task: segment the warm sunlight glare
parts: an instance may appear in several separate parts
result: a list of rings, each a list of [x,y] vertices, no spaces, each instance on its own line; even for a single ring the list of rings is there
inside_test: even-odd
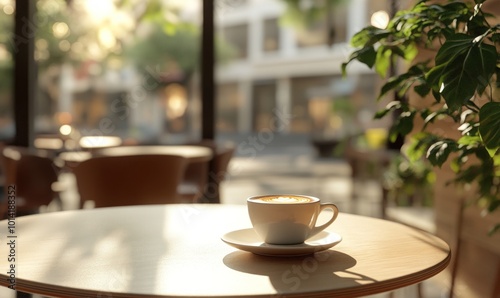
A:
[[[8,15],[12,15],[13,14],[15,10],[13,6],[9,4],[8,4],[3,7],[3,12]]]
[[[168,118],[173,119],[180,117],[185,113],[187,106],[187,96],[185,88],[179,84],[171,84],[165,88],[166,102],[166,112]]]
[[[371,17],[371,24],[376,27],[381,29],[385,29],[387,26],[389,22],[389,16],[387,12],[385,11],[378,11],[374,13],[373,13]]]
[[[52,27],[53,33],[56,38],[62,38],[68,35],[69,31],[69,27],[66,23],[62,22],[55,22]]]
[[[111,17],[115,11],[114,1],[110,0],[87,0],[83,2],[85,9],[91,18],[97,23],[101,23],[107,18]]]
[[[4,60],[4,61],[9,59],[10,55],[10,54],[5,45],[0,44],[0,61]]]
[[[62,135],[70,135],[72,131],[72,129],[70,125],[64,124],[66,125],[62,125],[59,130]]]
[[[107,28],[101,28],[99,31],[98,36],[100,44],[104,46],[105,48],[109,49],[115,46],[116,44],[116,40],[112,32]]]

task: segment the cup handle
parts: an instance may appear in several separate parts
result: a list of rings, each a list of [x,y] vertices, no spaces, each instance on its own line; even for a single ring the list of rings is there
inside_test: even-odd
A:
[[[320,206],[320,211],[319,209],[318,217],[321,212],[326,209],[331,209],[333,212],[333,214],[329,221],[319,226],[315,226],[311,231],[309,237],[313,236],[322,231],[327,227],[333,223],[336,219],[339,213],[339,209],[338,208],[335,204],[331,203],[322,203]]]

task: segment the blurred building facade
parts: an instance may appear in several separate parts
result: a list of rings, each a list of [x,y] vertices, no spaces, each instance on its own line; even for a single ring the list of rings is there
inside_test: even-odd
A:
[[[198,72],[199,64],[202,1],[136,1],[132,8],[117,7],[117,1],[38,0],[38,18],[35,57],[39,65],[39,88],[36,101],[35,128],[37,133],[56,133],[61,125],[71,125],[81,135],[111,134],[129,138],[159,142],[175,142],[181,139],[195,139],[201,135],[201,98]],[[341,63],[346,61],[351,51],[348,42],[355,32],[371,23],[384,22],[384,15],[377,20],[372,17],[391,11],[389,1],[348,0],[306,0],[296,1],[274,0],[218,0],[216,6],[217,46],[221,53],[216,66],[216,134],[238,135],[274,129],[283,134],[299,134],[321,139],[337,139],[376,126],[386,127],[386,123],[372,121],[372,114],[382,104],[376,101],[380,79],[363,65],[352,65],[346,78],[341,75]],[[7,73],[12,69],[12,57],[8,51],[12,42],[13,0],[0,0],[1,22],[7,24],[0,37],[0,68]],[[1,91],[2,135],[8,136],[14,134],[10,122],[12,106],[11,91],[7,85]],[[137,11],[148,11],[150,24],[137,24]],[[157,15],[151,9],[145,10],[143,6],[163,2]],[[93,14],[92,3],[97,3],[103,13]],[[162,24],[155,23],[156,18],[162,18]],[[175,30],[171,24],[181,24]]]
[[[216,19],[218,31],[224,40],[235,47],[237,54],[230,62],[218,65],[217,72],[218,93],[217,100],[218,107],[217,128],[219,132],[253,132],[268,128],[277,118],[277,113],[289,115],[289,119],[280,130],[284,133],[297,134],[310,134],[314,138],[338,138],[361,131],[369,127],[386,124],[372,122],[373,112],[378,109],[376,101],[376,90],[380,83],[378,78],[373,72],[362,66],[350,68],[348,77],[343,78],[341,72],[341,63],[346,61],[351,51],[349,40],[355,32],[370,24],[370,19],[375,13],[385,11],[388,15],[390,8],[389,2],[368,0],[340,1],[328,8],[328,1],[298,1],[298,8],[311,11],[317,8],[317,13],[308,20],[297,18],[284,1],[246,0],[221,7]]]

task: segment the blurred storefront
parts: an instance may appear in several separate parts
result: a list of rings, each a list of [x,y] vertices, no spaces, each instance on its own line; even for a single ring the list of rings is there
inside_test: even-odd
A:
[[[375,123],[371,117],[379,107],[376,103],[376,91],[381,83],[377,76],[367,69],[361,68],[349,70],[349,77],[342,78],[340,65],[347,59],[350,51],[348,41],[354,32],[369,24],[371,16],[376,12],[389,11],[389,5],[384,1],[298,1],[298,7],[287,6],[286,1],[226,1],[228,7],[222,7],[217,19],[218,30],[224,41],[233,46],[238,54],[229,61],[218,64],[217,72],[219,115],[218,120],[224,130],[245,133],[257,132],[268,127],[275,110],[290,114],[291,120],[282,131],[288,134],[306,134],[314,138],[340,138],[361,132],[373,126],[386,127],[387,123]],[[297,18],[292,8],[313,11],[309,20]],[[232,121],[228,121],[225,115],[232,115]]]
[[[35,131],[39,134],[57,133],[61,125],[70,125],[82,135],[109,134],[144,142],[177,142],[199,138],[201,134],[201,101],[199,71],[200,58],[201,0],[185,1],[141,1],[39,0],[37,4],[37,33],[35,56],[38,66],[38,87],[35,108]],[[216,127],[218,135],[248,134],[267,129],[274,123],[278,114],[288,115],[290,120],[280,126],[279,134],[309,135],[313,137],[339,138],[365,130],[374,126],[385,127],[385,123],[374,123],[370,116],[379,108],[375,103],[376,91],[380,83],[376,75],[362,66],[356,66],[349,70],[349,77],[342,78],[340,67],[350,53],[348,41],[354,32],[367,25],[374,14],[390,10],[386,1],[355,0],[351,1],[315,0],[290,1],[278,0],[218,0],[215,17],[217,31],[216,100]],[[0,0],[0,20],[5,26],[0,37],[0,71],[8,73],[12,70],[11,55],[13,0]],[[0,122],[4,139],[12,135],[10,84],[0,84]],[[72,115],[61,123],[60,114]]]

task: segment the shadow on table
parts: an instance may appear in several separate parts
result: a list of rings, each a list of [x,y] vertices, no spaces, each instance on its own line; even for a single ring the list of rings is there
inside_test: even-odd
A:
[[[366,284],[375,282],[376,280],[348,270],[357,264],[356,260],[348,255],[337,251],[329,250],[310,255],[298,257],[271,257],[261,256],[247,252],[237,251],[226,255],[223,261],[226,266],[232,269],[246,273],[260,275],[267,275],[276,291],[281,294],[307,292],[312,290],[315,291],[329,291],[333,288],[348,288],[355,287],[361,284]]]

